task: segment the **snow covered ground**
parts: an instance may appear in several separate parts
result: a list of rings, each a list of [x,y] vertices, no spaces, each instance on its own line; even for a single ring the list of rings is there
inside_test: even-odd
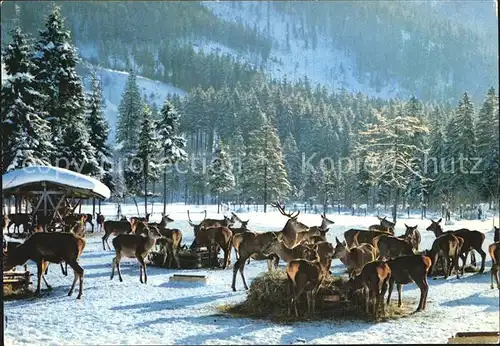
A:
[[[117,277],[110,281],[112,251],[102,251],[101,234],[89,235],[80,263],[85,270],[84,293],[81,301],[76,300],[76,292],[71,298],[66,295],[73,278],[72,273],[65,278],[57,265],[51,265],[47,279],[54,288],[52,292],[45,291],[41,298],[4,302],[5,343],[9,345],[42,344],[58,345],[83,344],[291,344],[315,343],[330,344],[357,343],[444,343],[457,331],[491,331],[499,329],[499,290],[489,288],[491,260],[488,255],[485,274],[467,274],[458,280],[454,278],[430,280],[427,311],[396,320],[376,324],[361,322],[305,322],[283,325],[263,321],[229,317],[219,314],[216,306],[243,301],[246,295],[239,277],[237,281],[237,293],[230,290],[232,270],[170,270],[148,266],[148,284],[140,284],[138,263],[133,259],[123,260],[122,271],[124,282],[120,283]],[[329,241],[335,241],[336,235],[342,240],[344,231],[353,227],[366,227],[377,222],[377,218],[329,214],[329,218],[335,221],[328,234]],[[266,213],[237,213],[244,220],[250,218],[249,226],[256,231],[279,230],[287,220],[276,211]],[[182,204],[168,205],[168,212],[175,221],[172,225],[185,233],[183,243],[189,244],[193,239],[193,233],[187,221],[186,206]],[[429,248],[434,238],[433,233],[425,231],[430,222],[419,218],[397,220],[396,235],[403,232],[405,222],[410,225],[418,224],[422,237],[422,248]],[[493,240],[492,219],[485,221],[459,221],[445,229],[466,227],[486,233],[484,251]],[[169,283],[169,276],[183,272],[208,275],[207,285],[191,283]],[[208,209],[208,217],[218,217],[215,206],[189,206],[191,217],[195,223],[203,218],[203,210]],[[246,268],[245,272],[248,282],[267,269],[265,262],[252,261]],[[320,224],[319,214],[300,214],[299,220],[309,225]],[[116,205],[104,204],[101,209],[108,220],[116,218]],[[403,296],[418,298],[419,292],[415,284],[404,286]],[[129,216],[137,215],[134,204],[122,206],[122,211]],[[344,266],[335,259],[332,268],[335,275],[343,274]],[[36,267],[30,261],[28,269],[36,273]],[[91,212],[91,207],[85,205],[81,212]],[[159,213],[154,213],[151,219],[160,220]],[[155,211],[160,212],[160,205],[155,205]]]

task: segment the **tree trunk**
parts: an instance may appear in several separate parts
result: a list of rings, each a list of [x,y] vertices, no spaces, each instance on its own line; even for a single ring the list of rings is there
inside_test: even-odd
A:
[[[154,212],[153,209],[154,211],[154,200],[155,194],[156,180],[153,180],[152,185],[152,195],[151,204],[152,202],[151,210],[151,214],[155,213]]]
[[[144,198],[145,214],[145,218],[147,215],[147,172],[146,170],[144,177]]]
[[[137,201],[135,196],[132,197],[132,198],[135,204],[137,211],[137,215],[139,216],[140,214]]]
[[[395,202],[393,210],[393,222],[396,223],[397,215],[397,209],[399,202],[399,188],[396,188],[395,195]]]
[[[268,212],[267,211],[267,164],[264,168],[264,202],[264,213]]]
[[[218,192],[217,197],[217,208],[218,206],[217,212],[219,215],[220,211],[220,195]]]
[[[163,215],[166,215],[167,193],[167,183],[166,185],[167,177],[167,168],[166,166],[164,171],[163,178]]]

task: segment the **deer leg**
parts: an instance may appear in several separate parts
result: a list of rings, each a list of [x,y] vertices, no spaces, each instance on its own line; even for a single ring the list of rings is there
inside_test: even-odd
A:
[[[72,295],[77,278],[79,278],[79,293],[77,297],[77,299],[81,299],[83,292],[83,282],[84,270],[76,261],[71,261],[69,264],[74,271],[74,275],[75,275],[73,283],[69,292],[68,291],[68,296]]]
[[[382,314],[386,315],[385,314],[385,309],[384,298],[385,294],[387,291],[389,284],[389,280],[385,279],[382,285],[382,287],[381,294],[379,298],[380,298],[380,302],[379,303],[381,306]]]
[[[402,284],[397,283],[399,284],[397,284],[398,298],[398,307],[402,308]]]
[[[476,267],[477,264],[476,261],[474,250],[471,249],[470,251],[471,257],[471,265],[475,267]]]
[[[42,263],[42,278],[45,283],[45,286],[46,284],[48,290],[52,290],[52,288],[48,283],[46,279],[44,274],[43,274],[45,270],[43,270],[43,268],[47,269],[49,264],[49,261],[48,263],[47,261]]]
[[[107,238],[105,233],[102,238],[103,250],[106,251],[105,242],[106,240],[107,242]]]
[[[415,281],[420,290],[421,291],[419,304],[415,312],[418,312],[422,310],[425,310],[427,297],[428,289],[428,285],[427,281],[424,275],[424,280],[420,281]]]
[[[120,263],[121,257],[121,253],[118,252],[114,260],[115,260],[118,273],[120,282],[123,282],[122,275],[121,277]]]
[[[394,282],[395,282],[393,278],[392,280],[392,276],[389,282],[388,293],[387,302],[386,302],[389,307],[390,304],[390,299],[394,286]]]
[[[479,247],[475,250],[478,251],[481,256],[481,267],[479,271],[479,273],[483,273],[484,271],[485,264],[486,254],[482,249],[483,248]]]
[[[112,263],[112,272],[110,278],[110,280],[112,280],[114,276],[116,262],[116,258],[117,257],[113,258]]]
[[[499,276],[499,269],[498,264],[496,264],[495,269],[496,269],[495,272],[495,278],[497,286],[497,289],[500,289]]]
[[[140,256],[139,255],[138,259],[141,264],[141,268],[144,274],[144,284],[148,283],[147,282],[147,274],[146,265],[144,260],[145,259]],[[141,284],[142,282],[142,274],[141,276]]]
[[[40,295],[41,289],[41,281],[43,273],[43,268],[44,266],[43,261],[37,261],[37,276],[38,280],[37,284],[37,288],[35,292],[35,295]]]

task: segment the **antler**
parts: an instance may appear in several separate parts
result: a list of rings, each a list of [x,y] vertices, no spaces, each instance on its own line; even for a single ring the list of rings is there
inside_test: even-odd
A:
[[[189,210],[187,210],[188,218],[188,222],[189,220],[190,225],[194,227],[195,225],[190,218]]]
[[[290,218],[296,218],[300,213],[300,211],[298,211],[294,216],[293,212],[289,213],[287,213],[284,211],[284,207],[283,207],[278,203],[271,203],[271,206],[276,207],[282,215],[286,216]]]

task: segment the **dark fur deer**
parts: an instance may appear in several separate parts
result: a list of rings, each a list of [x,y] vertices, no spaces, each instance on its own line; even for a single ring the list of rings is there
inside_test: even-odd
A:
[[[493,283],[493,279],[494,277],[497,285],[497,288],[500,289],[499,277],[500,257],[500,241],[494,243],[489,246],[488,251],[492,259],[491,278],[491,284],[490,286],[492,290],[494,287]]]
[[[163,264],[165,265],[167,257],[169,258],[168,268],[172,266],[172,260],[175,259],[178,268],[180,269],[180,261],[178,255],[181,246],[182,238],[182,233],[179,229],[174,229],[158,228],[159,232],[164,238],[158,239],[157,243],[161,246],[164,253]]]
[[[113,234],[113,235],[126,234],[131,233],[135,231],[135,220],[127,221],[115,221],[109,220],[104,222],[104,229],[105,233],[102,238],[103,249],[106,250],[105,244],[107,244],[109,249],[111,249],[109,245],[108,240],[109,236]]]
[[[494,242],[499,242],[500,240],[500,228],[495,226],[494,227]]]
[[[236,291],[235,285],[237,272],[239,271],[242,278],[245,289],[248,289],[244,275],[244,267],[248,258],[252,255],[252,258],[257,260],[264,259],[268,260],[269,270],[271,267],[271,262],[280,258],[275,255],[266,256],[261,251],[271,242],[275,241],[276,237],[280,240],[283,240],[286,246],[290,248],[294,247],[296,244],[296,236],[297,232],[302,232],[306,231],[310,228],[298,221],[297,218],[300,212],[293,214],[285,213],[283,209],[279,209],[281,213],[289,218],[282,230],[277,232],[266,232],[262,233],[246,232],[241,233],[242,238],[238,248],[239,257],[233,268],[233,274],[232,287],[233,291]]]
[[[358,246],[354,246],[350,248],[347,247],[346,244],[340,242],[336,236],[336,246],[334,250],[333,258],[338,258],[345,265],[346,265],[349,277],[352,277],[359,274],[366,263],[374,261],[378,257],[377,250],[373,245],[364,243]],[[355,244],[358,242],[354,239]]]
[[[398,238],[393,236],[388,235],[386,236],[378,236],[373,239],[373,245],[378,249],[379,255],[381,260],[385,260],[397,257],[404,255],[410,255],[414,254],[413,247],[411,243],[403,239]]]
[[[460,251],[460,257],[463,263],[462,268],[462,272],[463,272],[466,262],[468,254],[471,250],[475,250],[480,254],[482,259],[481,264],[480,273],[484,272],[484,269],[486,257],[486,253],[482,249],[482,245],[485,239],[485,235],[481,232],[475,230],[471,231],[467,229],[460,229],[455,231],[451,231],[443,232],[440,223],[442,220],[441,218],[436,222],[431,219],[431,225],[425,230],[431,231],[435,234],[436,238],[446,233],[450,233],[462,238],[464,242],[462,247]]]
[[[310,232],[312,232],[318,235],[322,237],[326,240],[326,234],[329,230],[328,226],[334,224],[334,221],[330,220],[326,217],[326,214],[320,214],[322,221],[320,226],[316,226],[310,227]]]
[[[263,254],[267,256],[274,254],[278,255],[280,259],[287,263],[294,259],[301,259],[314,260],[316,257],[316,253],[313,245],[305,244],[297,244],[294,248],[289,248],[281,241],[276,236],[275,241],[269,242],[267,246],[262,251]]]
[[[224,269],[229,266],[230,262],[230,257],[232,245],[232,231],[228,227],[223,226],[219,227],[211,227],[205,228],[200,230],[196,233],[194,242],[197,247],[201,247],[206,246],[209,252],[209,258],[211,261],[212,255],[212,249],[215,247],[218,253],[218,247],[222,248],[224,255],[224,263],[221,269]]]
[[[419,255],[409,255],[407,256],[403,256],[387,261],[387,263],[391,270],[391,277],[389,283],[389,291],[387,299],[387,304],[389,307],[391,294],[395,283],[397,284],[398,296],[398,306],[402,307],[402,286],[406,284],[415,283],[419,288],[421,292],[420,299],[416,312],[426,309],[427,296],[429,287],[427,280],[427,274],[432,264],[430,257]]]
[[[348,247],[352,247],[353,246],[354,238],[357,234],[357,241],[361,244],[365,243],[369,244],[373,244],[373,238],[380,235],[384,236],[387,235],[391,235],[390,233],[381,231],[357,230],[359,229],[350,229],[344,232],[344,236],[346,243]]]
[[[96,222],[98,226],[98,232],[101,232],[103,230],[105,219],[104,215],[103,215],[100,213],[98,213],[96,217]]]
[[[450,233],[448,233],[440,236],[435,239],[433,243],[430,251],[426,251],[426,255],[430,257],[432,261],[432,266],[430,274],[433,275],[439,256],[443,256],[442,257],[447,265],[442,267],[445,272],[445,280],[451,274],[453,269],[456,269],[457,277],[459,279],[459,269],[458,260],[464,241],[462,238]]]
[[[41,280],[43,279],[48,289],[51,289],[44,276],[45,270],[49,262],[54,263],[60,263],[63,261],[72,267],[75,275],[73,283],[68,293],[68,297],[72,294],[77,280],[79,279],[79,293],[76,299],[80,299],[83,293],[83,280],[84,270],[77,262],[85,246],[85,240],[71,233],[57,232],[51,233],[42,232],[35,233],[25,240],[23,244],[11,250],[7,257],[4,257],[3,269],[7,271],[18,265],[23,265],[29,260],[36,262],[38,271],[37,274],[38,279],[37,288],[35,294],[39,295],[41,288]]]
[[[369,230],[372,231],[378,231],[387,232],[391,234],[391,235],[395,235],[394,234],[395,223],[392,222],[386,219],[386,217],[380,218],[378,215],[377,217],[381,223],[378,226],[377,224],[369,226]]]
[[[421,241],[421,237],[420,233],[417,228],[418,228],[418,225],[414,226],[409,226],[405,224],[406,230],[404,235],[398,236],[398,238],[403,239],[409,241],[412,245],[414,250],[417,251],[419,250],[419,246]]]
[[[24,226],[23,227],[23,232],[28,232],[29,229],[33,222],[33,218],[31,214],[23,213],[16,213],[12,214],[8,214],[8,219],[10,220],[7,227],[8,232],[12,224],[14,224],[14,232],[15,232],[17,228],[17,233],[20,233],[19,228],[20,225]]]
[[[314,316],[315,312],[315,307],[316,295],[323,280],[328,276],[334,250],[332,244],[325,242],[314,244],[316,255],[316,259],[313,261],[302,259],[295,259],[290,261],[286,266],[286,270],[291,296],[289,315],[291,315],[293,307],[296,316],[299,316],[297,308],[297,301],[305,290],[306,294],[309,316]]]
[[[112,243],[115,249],[116,256],[113,258],[112,265],[112,271],[110,279],[114,278],[115,265],[117,268],[120,282],[123,282],[120,269],[120,262],[122,257],[137,258],[140,264],[140,282],[146,284],[147,282],[147,273],[145,259],[155,244],[157,239],[161,238],[161,235],[156,227],[149,228],[144,222],[139,221],[138,223],[143,225],[147,228],[148,232],[146,236],[143,236],[135,234],[120,234],[113,239]],[[143,279],[143,271],[144,273],[144,282]]]
[[[350,284],[353,290],[363,288],[363,292],[365,299],[365,312],[369,315],[369,307],[372,306],[372,313],[377,320],[381,309],[382,314],[385,314],[384,303],[384,296],[387,290],[391,276],[391,270],[389,266],[386,262],[377,260],[365,264],[359,275],[356,276],[350,279]]]

